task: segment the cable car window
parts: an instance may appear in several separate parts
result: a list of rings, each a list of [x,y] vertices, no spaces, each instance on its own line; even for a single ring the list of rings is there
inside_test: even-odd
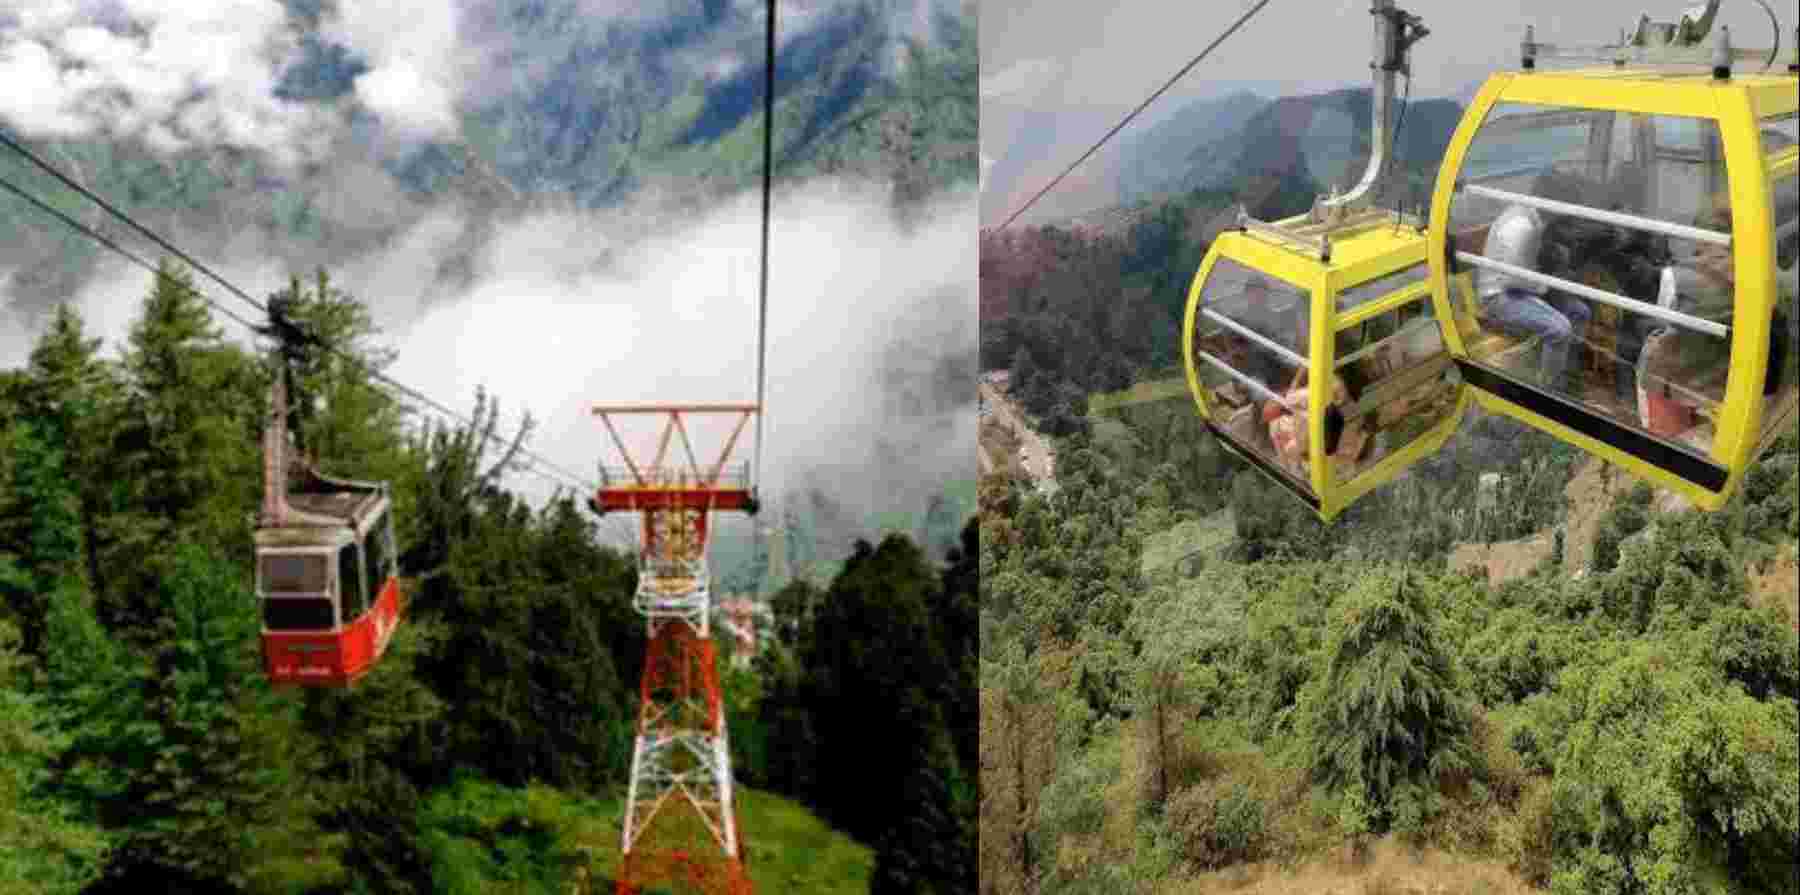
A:
[[[1800,114],[1790,113],[1786,115],[1764,119],[1761,124],[1761,134],[1765,155],[1775,155],[1800,143]]]
[[[1339,292],[1336,301],[1338,312],[1342,314],[1375,300],[1386,297],[1416,283],[1425,282],[1429,272],[1428,265],[1422,263],[1355,286]]]
[[[277,593],[294,594],[316,593],[321,595],[327,591],[327,573],[326,556],[318,554],[263,554],[261,558],[261,585],[263,594]]]
[[[368,581],[367,592],[372,600],[378,598],[387,576],[390,553],[387,539],[388,531],[388,517],[385,511],[369,528],[366,540],[368,551],[366,573]]]
[[[337,626],[331,601],[327,597],[309,598],[273,597],[262,600],[263,626],[271,631],[329,631]]]
[[[1777,293],[1771,329],[1769,382],[1766,389],[1763,422],[1765,441],[1776,436],[1776,429],[1792,430],[1795,424],[1794,414],[1800,382],[1800,287],[1800,178],[1791,175],[1771,184],[1775,226],[1771,232],[1776,262]]]
[[[1470,147],[1463,166],[1464,178],[1471,182],[1484,182],[1500,186],[1508,182],[1527,183],[1530,178],[1559,165],[1582,162],[1595,114],[1579,110],[1550,109],[1518,104],[1498,104],[1492,110],[1474,144]]]
[[[1448,415],[1456,400],[1456,387],[1448,378],[1452,367],[1429,299],[1422,298],[1364,322],[1344,328],[1337,334],[1335,367],[1348,395],[1341,426],[1328,418],[1327,445],[1335,479],[1351,478],[1412,443]]]
[[[1304,409],[1310,325],[1310,294],[1298,287],[1253,270],[1228,258],[1217,259],[1202,292],[1194,339],[1196,371],[1213,397],[1210,408],[1214,424],[1229,434],[1238,445],[1254,452],[1263,460],[1288,472],[1304,487],[1310,480]]]
[[[1476,136],[1470,156],[1520,160],[1521,164],[1484,178],[1472,167],[1453,205],[1450,227],[1458,251],[1471,253],[1480,332],[1469,343],[1472,360],[1702,456],[1711,449],[1730,365],[1730,331],[1735,299],[1735,266],[1731,248],[1663,226],[1671,223],[1730,236],[1729,185],[1716,121],[1580,110],[1543,111],[1527,108],[1491,117]],[[1619,298],[1655,305],[1670,313],[1647,314],[1620,304]],[[1574,120],[1584,121],[1587,139],[1577,140]]]
[[[339,589],[346,621],[353,621],[361,617],[367,606],[366,590],[360,569],[357,545],[352,543],[341,548],[338,555],[339,565]]]
[[[1557,183],[1557,201],[1690,226],[1727,182],[1717,122],[1708,119],[1503,104],[1490,113],[1469,149],[1461,183],[1512,193],[1530,193],[1547,176]],[[1471,225],[1492,222],[1509,204],[1505,198],[1464,190],[1457,196],[1457,215]]]

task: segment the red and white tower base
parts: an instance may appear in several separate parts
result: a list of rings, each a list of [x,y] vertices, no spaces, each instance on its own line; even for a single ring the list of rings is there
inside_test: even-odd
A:
[[[640,690],[641,700],[622,834],[622,858],[615,895],[637,895],[652,885],[672,886],[679,892],[749,895],[754,891],[745,868],[742,832],[735,807],[728,735],[718,681],[716,647],[711,635],[711,595],[708,562],[708,524],[713,511],[756,511],[746,465],[728,472],[724,463],[756,408],[755,404],[602,406],[594,408],[619,448],[625,467],[602,470],[604,482],[591,507],[597,512],[636,512],[642,514],[638,585],[633,604],[647,618],[649,641]],[[738,413],[737,423],[717,461],[706,469],[697,464],[683,417],[703,413]],[[624,414],[666,414],[655,457],[647,466],[634,462],[611,418]],[[679,436],[687,464],[668,462],[672,436]]]

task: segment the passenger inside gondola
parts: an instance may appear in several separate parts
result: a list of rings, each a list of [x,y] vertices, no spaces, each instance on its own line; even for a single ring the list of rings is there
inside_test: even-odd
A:
[[[1521,338],[1540,337],[1542,341],[1535,373],[1538,383],[1560,390],[1566,383],[1571,353],[1593,313],[1584,301],[1525,278],[1483,268],[1478,275],[1478,294],[1484,318],[1490,324]],[[1567,244],[1569,237],[1546,239],[1547,216],[1531,206],[1517,204],[1509,206],[1490,226],[1483,254],[1487,257],[1516,267],[1551,273],[1567,268],[1574,257]],[[1537,196],[1567,195],[1564,179],[1548,172],[1539,177],[1534,191]]]
[[[1309,420],[1308,416],[1309,396],[1308,377],[1305,369],[1296,373],[1293,381],[1280,400],[1265,402],[1262,417],[1281,465],[1302,481],[1310,481]],[[1337,477],[1341,479],[1356,471],[1356,462],[1367,443],[1368,435],[1360,419],[1346,419],[1345,410],[1355,401],[1342,377],[1333,377],[1330,407],[1326,411],[1325,452],[1331,459]]]
[[[1702,425],[1722,398],[1730,363],[1730,340],[1670,325],[1655,318],[1584,300],[1555,289],[1484,269],[1477,277],[1486,323],[1515,336],[1542,338],[1535,370],[1539,384],[1662,436],[1702,442],[1710,438],[1710,428]],[[1637,229],[1512,205],[1488,229],[1486,256],[1705,320],[1729,324],[1734,310],[1734,258],[1730,247],[1702,241],[1674,240]],[[1536,179],[1531,194],[1607,211],[1639,214],[1648,206],[1646,166],[1628,163],[1616,166],[1606,180],[1596,181],[1564,171],[1547,172]],[[1732,233],[1728,198],[1721,192],[1698,215],[1679,222],[1726,234]]]

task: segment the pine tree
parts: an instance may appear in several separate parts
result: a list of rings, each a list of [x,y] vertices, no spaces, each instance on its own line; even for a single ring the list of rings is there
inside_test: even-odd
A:
[[[50,325],[30,354],[24,405],[28,413],[41,422],[48,444],[60,446],[65,473],[74,484],[82,545],[84,573],[95,591],[104,590],[110,569],[100,560],[110,542],[100,523],[120,505],[121,483],[107,469],[121,403],[122,388],[114,365],[97,357],[102,339],[86,337],[82,316],[70,303],[59,304]]]
[[[917,545],[903,535],[891,535],[878,548],[860,540],[819,607],[812,639],[802,647],[803,698],[818,738],[816,804],[822,815],[854,837],[877,843],[882,891],[957,891],[958,872],[942,861],[974,861],[974,827],[961,824],[956,783],[962,776],[949,726],[952,687],[959,671],[940,635],[934,612],[943,606],[940,580]]]
[[[46,792],[53,773],[53,767],[69,740],[56,729],[52,706],[32,684],[33,664],[19,650],[19,631],[0,618],[0,891],[22,895],[72,895],[97,878],[109,846],[108,837],[67,793]]]
[[[1421,585],[1409,582],[1408,573],[1369,575],[1343,596],[1334,609],[1338,616],[1326,647],[1327,673],[1314,677],[1300,696],[1300,715],[1305,719],[1302,745],[1316,780],[1348,797],[1350,829],[1380,835],[1402,814],[1415,818],[1418,810],[1428,811],[1435,795],[1437,775],[1470,770],[1473,758],[1468,739],[1467,700],[1457,687],[1451,659],[1432,620],[1432,610]]]
[[[247,516],[261,489],[259,437],[264,419],[266,381],[245,353],[225,342],[185,269],[165,261],[140,318],[131,329],[123,362],[129,377],[129,398],[109,464],[112,476],[123,484],[120,506],[106,525],[109,546],[100,562],[123,572],[102,591],[102,619],[112,630],[133,632],[134,639],[155,629],[160,608],[150,603],[172,544],[186,539],[227,556],[248,557],[252,550]]]
[[[328,471],[340,469],[353,478],[389,480],[397,476],[405,461],[401,432],[406,408],[378,386],[373,376],[391,366],[398,354],[373,342],[379,334],[367,305],[359,298],[334,287],[326,270],[319,268],[310,285],[294,275],[287,288],[269,296],[270,303],[283,302],[291,319],[318,343],[303,352],[304,359],[294,371],[295,393],[289,398],[297,441]]]
[[[0,603],[18,619],[26,653],[41,656],[49,598],[63,588],[80,586],[83,571],[79,505],[74,488],[63,468],[63,454],[42,436],[37,425],[21,421],[0,432],[0,452],[7,457],[0,476],[0,531]]]
[[[160,619],[143,695],[143,718],[127,726],[126,737],[153,759],[131,770],[122,802],[132,807],[116,871],[155,873],[202,883],[222,883],[256,892],[290,891],[348,882],[339,857],[346,843],[343,836],[323,833],[317,820],[324,807],[306,784],[318,767],[317,749],[308,747],[295,702],[271,693],[255,661],[258,625],[255,601],[237,572],[194,544],[178,545],[161,580],[160,596],[167,610]]]

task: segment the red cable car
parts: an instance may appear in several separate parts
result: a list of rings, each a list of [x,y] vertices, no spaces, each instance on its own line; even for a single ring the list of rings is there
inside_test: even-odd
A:
[[[286,364],[271,387],[272,418],[264,437],[265,496],[256,531],[256,590],[262,607],[262,641],[266,671],[271,683],[327,687],[348,687],[370,670],[384,653],[401,618],[395,546],[387,484],[339,480],[324,476],[302,455],[287,456]]]

